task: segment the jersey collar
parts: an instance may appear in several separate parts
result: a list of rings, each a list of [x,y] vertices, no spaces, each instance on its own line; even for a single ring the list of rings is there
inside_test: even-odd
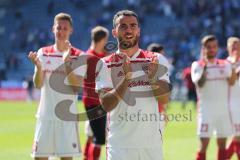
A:
[[[139,50],[135,53],[134,53],[132,57],[129,58],[131,59],[136,59],[139,55],[141,51],[141,49],[137,49]],[[118,51],[117,49],[116,54],[120,54],[121,53],[119,49]]]

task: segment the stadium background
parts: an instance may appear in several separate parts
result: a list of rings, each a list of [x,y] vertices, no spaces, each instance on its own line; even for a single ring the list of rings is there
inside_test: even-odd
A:
[[[74,23],[74,33],[71,39],[73,45],[83,50],[89,49],[90,41],[90,29],[97,25],[102,25],[111,30],[112,26],[112,17],[119,9],[132,9],[140,16],[141,36],[140,44],[141,48],[146,49],[147,45],[153,42],[162,43],[166,51],[166,54],[173,66],[171,78],[174,87],[172,99],[177,100],[184,100],[186,87],[185,89],[182,79],[182,69],[190,65],[192,61],[198,58],[200,49],[200,39],[207,34],[215,34],[219,40],[220,46],[218,57],[222,58],[226,58],[226,39],[230,36],[239,36],[240,32],[240,0],[234,0],[156,0],[93,0],[91,1],[85,0],[2,0],[0,2],[0,100],[28,100],[26,80],[33,75],[33,66],[26,56],[31,49],[35,51],[41,47],[53,43],[53,36],[51,32],[52,21],[55,15],[60,12],[66,12],[72,15]],[[10,115],[12,106],[17,107],[15,102],[0,102],[0,118],[7,129],[9,125],[4,123],[9,121],[8,116],[4,113],[8,113],[4,107],[8,107]],[[191,122],[193,131],[191,136],[195,138],[195,123]],[[37,104],[30,104],[21,102],[22,106],[27,105],[33,106]],[[180,108],[181,104],[174,102],[173,106],[177,106]],[[176,125],[180,132],[182,129],[180,124]],[[170,110],[170,112],[183,112],[180,110]],[[22,108],[13,108],[16,113]],[[0,133],[2,135],[5,133],[3,127]],[[35,97],[39,96],[38,92],[35,92]],[[0,139],[0,145],[3,140],[3,136]],[[193,145],[197,147],[195,139]],[[110,40],[115,41],[111,35]],[[192,158],[195,153],[191,153]],[[171,128],[168,132],[171,134]],[[2,146],[3,149],[8,147]]]

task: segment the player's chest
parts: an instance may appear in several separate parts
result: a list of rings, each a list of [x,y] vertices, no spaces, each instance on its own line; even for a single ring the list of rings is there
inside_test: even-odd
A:
[[[207,66],[206,73],[207,78],[223,78],[227,76],[229,71],[228,71],[226,66],[224,65],[209,65],[211,66]]]
[[[44,72],[46,75],[50,75],[54,73],[59,74],[65,74],[64,63],[61,56],[51,57],[46,57],[48,56],[44,57],[43,56],[42,62],[44,67],[42,68],[44,68]]]

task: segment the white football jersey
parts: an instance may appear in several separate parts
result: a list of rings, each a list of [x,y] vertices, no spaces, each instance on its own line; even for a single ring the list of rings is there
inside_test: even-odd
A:
[[[39,49],[38,54],[37,52],[39,58],[42,65],[42,69],[44,73],[44,80],[43,85],[41,88],[41,96],[39,105],[36,117],[43,119],[50,120],[54,120],[58,119],[58,118],[55,113],[55,109],[57,104],[62,101],[65,100],[69,100],[73,102],[70,107],[71,112],[76,114],[77,112],[77,94],[69,94],[69,92],[65,90],[67,89],[63,89],[60,87],[64,85],[68,85],[68,82],[67,77],[63,80],[61,82],[61,77],[65,76],[66,75],[65,70],[63,66],[64,63],[62,57],[63,53],[57,50],[55,45],[51,45],[53,46],[42,47],[44,48]],[[84,55],[83,52],[77,49],[72,47],[71,50],[71,54],[70,58],[76,58],[79,56]],[[81,76],[84,76],[86,71],[86,66],[84,65],[74,70],[74,73]],[[71,87],[66,87],[70,90],[71,90]],[[54,74],[54,78],[50,78]],[[36,67],[35,70],[36,72]]]
[[[204,65],[205,65],[203,61],[202,60],[196,61],[192,63],[191,73],[192,79],[196,86],[198,98],[199,111],[200,113],[209,115],[225,113],[229,113],[228,106],[228,98],[229,94],[228,91],[229,87],[227,79],[231,76],[232,71],[231,66],[227,61],[223,60],[216,59],[213,63],[208,63],[206,66],[206,81],[202,88],[197,85],[199,84],[197,84],[203,73]]]
[[[128,89],[123,98],[113,110],[107,114],[107,147],[138,148],[143,148],[154,147],[162,145],[162,138],[161,131],[159,125],[159,118],[158,103],[153,95],[149,80],[147,78],[145,73],[148,69],[147,64],[151,61],[154,56],[157,56],[159,63],[163,66],[159,68],[160,72],[157,77],[159,80],[163,80],[169,83],[169,75],[168,70],[169,64],[166,58],[159,54],[142,50],[138,50],[130,59],[130,63],[133,70],[133,78],[128,85]],[[101,68],[98,74],[96,81],[96,91],[105,88],[115,88],[124,75],[122,68],[122,57],[118,53],[114,53],[108,57],[102,58],[98,65]]]
[[[240,111],[240,86],[239,77],[240,65],[240,61],[239,61],[234,64],[233,65],[234,68],[238,75],[238,79],[235,81],[234,85],[230,86],[230,107],[232,111]],[[230,60],[230,58],[229,56],[227,60]]]

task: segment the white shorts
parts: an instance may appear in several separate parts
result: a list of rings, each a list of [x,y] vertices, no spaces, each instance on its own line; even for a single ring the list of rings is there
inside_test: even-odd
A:
[[[240,136],[240,110],[233,110],[235,111],[231,111],[231,115],[233,128],[233,134],[236,136]]]
[[[163,133],[167,122],[165,121],[160,121],[160,128],[162,135]]]
[[[81,154],[80,141],[79,139],[78,124],[77,122],[72,122],[56,120],[46,120],[38,119],[37,121],[32,152],[32,157],[48,157],[52,156],[61,157],[71,157],[80,156]]]
[[[159,147],[153,148],[122,148],[108,147],[106,148],[107,152],[107,156],[106,154],[107,160],[163,160],[163,155],[162,148],[160,145]]]
[[[227,114],[217,114],[209,116],[210,115],[200,115],[198,121],[198,128],[197,130],[199,137],[206,137],[210,138],[213,134],[216,134],[216,137],[219,138],[226,138],[233,134],[232,128],[231,121],[229,113],[225,113]]]
[[[85,134],[90,137],[93,137],[93,132],[90,125],[89,120],[85,122]]]

